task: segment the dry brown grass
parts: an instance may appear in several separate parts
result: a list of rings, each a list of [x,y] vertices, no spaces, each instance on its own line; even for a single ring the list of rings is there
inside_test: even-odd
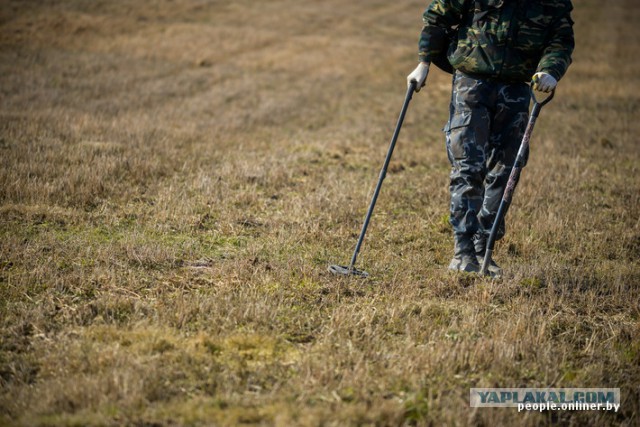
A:
[[[640,8],[632,1],[575,0],[577,46],[574,63],[552,104],[544,109],[534,134],[532,154],[508,219],[509,233],[496,252],[508,275],[500,282],[448,275],[445,269],[453,246],[446,219],[448,166],[440,130],[446,118],[450,77],[434,70],[427,89],[414,98],[359,263],[374,275],[366,281],[338,279],[325,272],[328,263],[348,261],[404,94],[404,77],[414,65],[422,2],[355,1],[87,1],[4,1],[0,10],[0,423],[14,425],[232,425],[240,423],[276,425],[439,425],[638,424],[640,419],[640,228],[638,27]],[[469,387],[518,387],[621,387],[623,404],[620,413],[521,414],[509,409],[469,409]]]

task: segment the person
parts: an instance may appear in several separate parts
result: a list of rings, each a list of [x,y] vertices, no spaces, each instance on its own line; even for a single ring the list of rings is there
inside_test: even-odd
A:
[[[454,236],[454,255],[449,265],[450,271],[479,272],[484,255],[488,236],[491,229],[527,123],[530,100],[529,82],[534,82],[534,89],[544,92],[553,91],[570,64],[574,47],[573,24],[570,13],[573,8],[570,0],[433,0],[422,16],[424,24],[419,41],[419,64],[407,77],[408,84],[415,82],[416,93],[424,86],[431,62],[444,57],[452,69],[453,77],[449,119],[444,129],[448,157],[451,164],[450,185],[450,220]],[[500,276],[503,270],[491,259],[488,271],[494,277]],[[497,239],[504,237],[505,227],[503,220],[499,227]]]

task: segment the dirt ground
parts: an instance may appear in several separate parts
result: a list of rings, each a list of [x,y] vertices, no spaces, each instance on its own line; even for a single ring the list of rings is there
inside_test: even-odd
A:
[[[494,254],[506,273],[500,281],[447,273],[453,243],[448,218],[448,165],[442,132],[450,95],[450,76],[433,69],[426,88],[413,99],[358,262],[372,276],[366,280],[338,278],[327,273],[327,265],[349,261],[407,88],[404,77],[415,67],[424,1],[361,1],[79,0],[1,1],[0,6],[0,424],[5,425],[449,425],[638,425],[640,421],[640,119],[640,4],[634,1],[574,0],[576,47],[573,65],[539,118],[531,144],[532,151],[507,219],[507,235]],[[470,409],[470,387],[620,387],[622,408],[617,412],[518,413],[516,409]]]

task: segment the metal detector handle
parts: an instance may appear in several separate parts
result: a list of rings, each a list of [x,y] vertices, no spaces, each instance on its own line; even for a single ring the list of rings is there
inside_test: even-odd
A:
[[[417,87],[417,82],[415,79],[411,80],[408,89],[411,89],[412,94],[415,91]]]
[[[385,161],[381,170],[377,184],[358,239],[357,243],[348,268],[348,271],[353,271],[357,258],[359,252],[365,236],[382,184],[386,176],[387,169],[399,135],[407,109],[417,85],[416,81],[412,80],[408,86],[405,98],[389,148],[387,154]]]

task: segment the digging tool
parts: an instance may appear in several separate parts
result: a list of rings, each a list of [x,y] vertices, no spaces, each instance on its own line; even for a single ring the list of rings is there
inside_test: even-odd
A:
[[[505,189],[487,242],[486,250],[480,273],[482,275],[486,275],[488,267],[490,263],[499,226],[506,214],[511,203],[515,189],[519,180],[524,163],[532,132],[538,116],[543,106],[552,100],[556,90],[551,91],[550,95],[546,99],[539,101],[536,97],[534,91],[534,81],[530,86],[530,92],[533,106],[524,135]]]
[[[369,207],[350,263],[348,266],[336,265],[330,265],[328,269],[332,274],[351,275],[365,278],[369,275],[366,271],[355,269],[355,263],[366,233],[383,181],[385,178],[388,166],[398,138],[408,106],[413,96],[417,83],[412,80],[408,87],[404,102],[400,114],[386,157],[384,164],[381,170],[377,184]]]

